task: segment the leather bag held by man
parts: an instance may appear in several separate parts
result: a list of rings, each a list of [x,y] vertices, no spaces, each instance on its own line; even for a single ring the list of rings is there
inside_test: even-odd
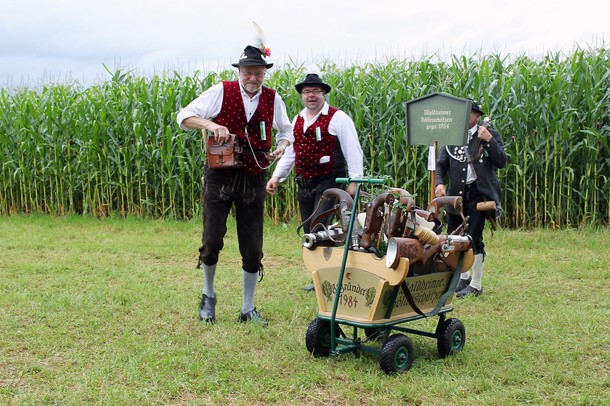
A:
[[[225,143],[221,144],[218,143],[213,136],[208,136],[206,142],[206,148],[208,167],[216,169],[221,168],[234,168],[242,165],[238,155],[242,152],[242,148],[239,144],[239,139],[234,134],[230,134],[230,138]]]

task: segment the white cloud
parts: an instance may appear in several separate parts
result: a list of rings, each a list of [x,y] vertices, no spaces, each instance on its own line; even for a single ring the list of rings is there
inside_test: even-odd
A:
[[[412,57],[436,54],[471,54],[477,52],[542,54],[548,51],[561,50],[571,51],[576,46],[601,45],[607,38],[609,25],[604,15],[605,3],[600,0],[582,0],[569,8],[547,0],[535,2],[530,0],[462,2],[446,0],[415,2],[400,0],[381,0],[374,2],[359,0],[292,2],[281,0],[206,2],[195,0],[177,0],[171,2],[156,0],[56,0],[33,0],[25,7],[18,1],[5,1],[0,4],[0,85],[30,79],[85,77],[89,80],[105,75],[103,65],[127,67],[142,72],[159,72],[165,69],[190,70],[199,67],[230,67],[245,45],[254,42],[255,32],[251,22],[256,21],[263,28],[272,51],[272,61],[280,65],[291,60],[301,61],[306,65],[330,58],[338,63],[389,56]]]

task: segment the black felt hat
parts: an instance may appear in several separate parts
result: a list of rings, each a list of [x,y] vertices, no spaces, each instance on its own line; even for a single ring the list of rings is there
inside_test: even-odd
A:
[[[308,86],[317,86],[323,89],[327,93],[331,92],[331,87],[327,84],[323,83],[323,82],[317,74],[307,74],[307,75],[304,81],[294,86],[298,93],[302,92],[303,87]]]
[[[273,63],[267,63],[264,59],[264,55],[262,51],[258,48],[254,46],[248,45],[244,50],[241,55],[238,62],[231,65],[235,67],[256,66],[263,66],[270,69],[273,65]]]
[[[473,99],[470,99],[472,103],[472,111],[474,111],[482,115],[484,115],[485,114],[479,105],[478,102]]]

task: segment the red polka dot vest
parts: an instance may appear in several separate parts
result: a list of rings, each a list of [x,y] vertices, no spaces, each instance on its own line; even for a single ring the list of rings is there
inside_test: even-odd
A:
[[[258,106],[250,121],[247,121],[239,84],[237,81],[223,81],[224,96],[220,112],[213,121],[228,128],[231,133],[237,135],[245,153],[240,155],[240,160],[243,164],[242,168],[247,174],[255,175],[265,171],[257,165],[255,160],[264,168],[269,164],[264,156],[264,152],[268,152],[271,147],[275,92],[274,90],[263,86]],[[266,141],[261,138],[261,122],[264,122]],[[249,144],[256,153],[256,160],[251,152]],[[246,136],[246,128],[249,142]]]
[[[332,118],[338,109],[333,107],[329,107],[329,111],[327,115],[320,115],[315,122],[304,131],[304,119],[299,115],[295,123],[294,130],[295,169],[297,174],[309,179],[316,178],[322,176],[329,175],[333,172],[335,161],[335,144],[337,140],[336,136],[330,134],[328,130],[329,124]],[[320,136],[318,141],[316,135],[317,128],[319,128]],[[322,159],[324,157],[329,157],[326,159]],[[320,162],[321,158],[324,162]]]

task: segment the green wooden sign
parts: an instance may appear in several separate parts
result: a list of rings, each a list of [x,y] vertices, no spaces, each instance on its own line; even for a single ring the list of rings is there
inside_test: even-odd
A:
[[[425,145],[432,146],[436,140],[439,147],[446,145],[466,145],[472,104],[470,100],[440,93],[434,93],[406,102],[406,114],[407,144],[412,145]]]

